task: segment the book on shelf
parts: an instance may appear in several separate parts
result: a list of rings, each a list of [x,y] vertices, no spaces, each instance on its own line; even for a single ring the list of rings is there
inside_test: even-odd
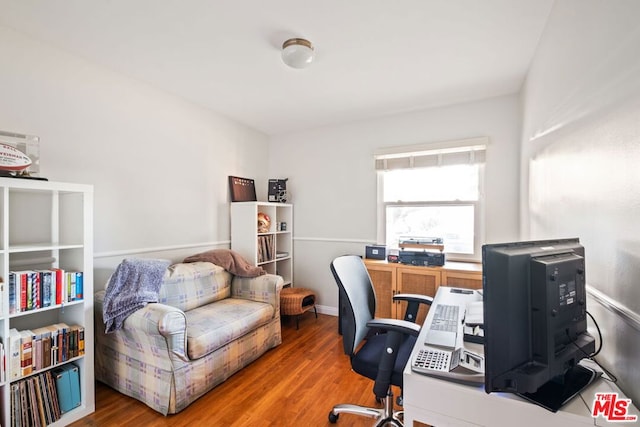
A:
[[[51,360],[51,330],[47,327],[41,327],[32,330],[35,337],[35,343],[34,348],[36,349],[34,367],[37,371],[48,367],[52,365]]]
[[[274,235],[262,235],[258,237],[258,262],[260,263],[270,261],[275,258],[275,244]]]
[[[33,361],[32,366],[33,370],[37,371],[42,369],[42,335],[36,330],[38,329],[33,329],[32,332],[33,333],[32,340],[32,353]]]
[[[63,301],[67,302],[71,302],[83,299],[83,273],[78,271],[66,271],[63,273],[65,284],[65,290],[63,290]]]
[[[43,400],[42,390],[41,390],[37,376],[29,378],[30,384],[34,391],[35,398],[34,407],[34,413],[36,417],[40,420],[40,425],[45,426],[47,425],[46,414],[45,416],[44,406],[45,402]]]
[[[76,278],[76,286],[75,299],[79,299],[79,300],[83,299],[83,290],[84,282],[83,284],[84,278],[84,276],[82,272],[75,272]]]
[[[59,402],[57,390],[53,375],[51,371],[47,371],[45,376],[47,388],[49,392],[51,406],[53,414],[54,419],[58,420],[61,416],[61,411],[59,406]]]
[[[64,270],[57,268],[51,269],[55,279],[55,303],[58,305],[62,304],[64,300],[63,290],[64,274]]]
[[[15,379],[30,375],[30,374],[62,363],[85,354],[85,326],[74,324],[70,326],[65,323],[58,323],[42,327],[20,331],[14,328],[10,329],[9,344],[9,371],[11,379]]]
[[[11,328],[9,334],[9,371],[11,379],[19,378],[21,375],[21,336],[19,331],[15,328]]]
[[[52,373],[48,371],[43,375],[39,375],[40,384],[44,394],[46,403],[45,408],[49,424],[54,422],[61,418],[61,414],[59,408],[57,392]]]
[[[57,268],[47,270],[33,270],[11,271],[9,275],[9,313],[13,314],[54,306],[83,299],[84,285],[84,273],[79,271],[67,271]]]
[[[10,272],[9,277],[9,313],[12,314],[18,312],[19,302],[16,293],[16,278],[15,273],[11,274]]]
[[[69,326],[65,323],[59,323],[54,325],[58,327],[58,363],[66,362],[69,358]]]
[[[29,305],[30,309],[36,309],[41,308],[42,297],[41,293],[40,282],[40,276],[37,272],[33,271],[29,271],[28,276],[28,288],[31,292],[31,297],[29,300]]]
[[[78,357],[80,353],[79,354],[80,348],[79,342],[80,336],[80,325],[72,325],[70,328],[70,335],[69,356],[72,358]]]
[[[20,340],[21,344],[20,349],[21,372],[21,376],[26,376],[30,374],[33,370],[33,334],[31,330],[21,330],[20,333]]]
[[[76,276],[70,272],[65,272],[66,287],[67,293],[67,297],[66,301],[69,302],[74,300],[75,298],[76,286]]]
[[[27,297],[27,290],[28,286],[27,279],[27,272],[23,272],[18,275],[19,280],[15,281],[20,287],[20,311],[26,311],[28,306]]]
[[[49,270],[42,270],[35,273],[39,275],[40,288],[41,302],[41,307],[50,307],[52,304],[52,295],[55,295],[55,284],[52,283],[53,277],[53,272]],[[53,300],[55,300],[55,296],[53,296]]]
[[[78,356],[83,356],[85,353],[85,330],[83,326],[79,325],[78,326]]]
[[[39,375],[35,377],[37,384],[37,389],[40,397],[38,402],[40,403],[39,408],[41,412],[41,416],[45,421],[45,425],[51,424],[53,421],[52,419],[51,406],[49,402],[50,397],[46,385],[43,381],[44,375]]]
[[[15,287],[14,293],[16,298],[15,311],[18,312],[27,310],[27,277],[26,272],[10,272],[10,287],[12,283]],[[13,280],[11,280],[11,276],[15,276]],[[12,293],[10,289],[10,294]]]
[[[29,417],[29,407],[27,395],[27,386],[26,381],[19,381],[19,395],[20,421],[21,419],[20,426],[24,425],[26,426],[33,422]]]
[[[60,419],[62,414],[59,405],[59,401],[58,390],[55,383],[55,379],[51,371],[47,371],[11,384],[9,400],[11,406],[10,415],[12,426],[45,426],[54,423]]]
[[[20,401],[20,384],[17,382],[11,383],[10,388],[10,404],[11,410],[10,414],[12,426],[23,425],[18,421],[20,418],[20,408],[21,410]]]
[[[51,366],[58,364],[58,338],[59,332],[58,328],[54,325],[49,325],[44,327],[50,332],[50,352]]]
[[[41,303],[40,286],[40,277],[35,271],[29,270],[25,270],[21,271],[11,271],[9,283],[10,287],[9,294],[14,295],[16,300],[13,307],[11,305],[11,298],[10,301],[10,312],[15,311],[27,311],[39,308]],[[14,290],[10,288],[14,286]]]

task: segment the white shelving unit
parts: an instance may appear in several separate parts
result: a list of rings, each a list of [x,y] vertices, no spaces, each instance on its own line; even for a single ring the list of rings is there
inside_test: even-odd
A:
[[[50,425],[57,426],[67,425],[95,411],[94,367],[93,296],[93,186],[35,180],[8,178],[0,178],[0,275],[4,281],[0,288],[0,337],[6,351],[6,376],[0,383],[0,425],[11,426],[11,384],[23,379],[72,362],[79,367],[81,405],[62,415],[61,419]],[[13,378],[9,361],[9,329],[26,330],[63,322],[69,325],[79,325],[84,326],[85,354],[32,373],[25,377]],[[8,272],[15,270],[35,270],[53,268],[83,272],[83,299],[58,305],[10,314]]]
[[[254,265],[262,266],[268,273],[277,274],[283,277],[285,286],[292,286],[293,280],[293,245],[292,241],[293,229],[293,206],[289,204],[268,202],[231,202],[231,249],[239,253]],[[268,215],[271,221],[269,230],[265,233],[259,233],[257,224],[259,211]]]

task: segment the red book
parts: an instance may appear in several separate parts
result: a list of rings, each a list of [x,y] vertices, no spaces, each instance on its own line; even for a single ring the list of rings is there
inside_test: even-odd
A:
[[[55,282],[55,304],[58,305],[63,303],[63,294],[64,274],[64,270],[58,268],[54,268],[51,270],[54,274]]]
[[[20,311],[27,311],[27,304],[28,306],[27,298],[27,273],[23,272],[19,272],[21,273],[15,273],[18,274],[17,282],[20,283],[21,303]]]

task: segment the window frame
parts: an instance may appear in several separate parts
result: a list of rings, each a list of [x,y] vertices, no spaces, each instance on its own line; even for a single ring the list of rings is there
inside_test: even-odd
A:
[[[466,254],[450,252],[445,252],[447,261],[456,261],[477,262],[481,262],[481,248],[485,238],[485,193],[484,189],[485,171],[485,161],[478,162],[478,200],[430,201],[420,201],[406,202],[400,201],[384,202],[384,178],[385,170],[380,168],[376,171],[377,179],[377,241],[386,245],[386,211],[388,206],[413,206],[417,207],[450,206],[474,206],[474,229],[473,254]],[[459,142],[464,143],[469,140]],[[448,143],[450,146],[455,144]],[[407,153],[411,152],[407,149]]]

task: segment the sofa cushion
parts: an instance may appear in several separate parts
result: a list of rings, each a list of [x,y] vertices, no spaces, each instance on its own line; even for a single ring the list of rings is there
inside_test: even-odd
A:
[[[193,263],[179,263],[169,266],[166,271],[160,289],[158,302],[186,311],[226,298],[230,297],[231,274],[221,267],[208,262],[197,262]]]
[[[273,319],[274,309],[271,304],[234,298],[229,298],[185,312],[187,320],[187,354],[191,360],[198,359],[212,352],[230,342],[240,337]]]

